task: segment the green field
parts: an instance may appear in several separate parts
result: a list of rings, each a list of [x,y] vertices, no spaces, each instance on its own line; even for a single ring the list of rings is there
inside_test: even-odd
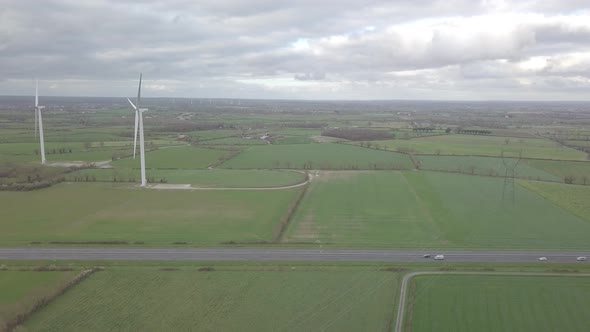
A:
[[[86,142],[65,142],[63,143],[46,143],[45,148],[46,154],[46,158],[49,163],[53,161],[98,161],[111,160],[114,154],[123,155],[130,155],[132,152],[132,146],[125,145],[121,146],[109,145],[105,144],[103,147],[85,147]],[[35,143],[6,143],[0,145],[0,157],[2,162],[14,161],[23,162],[35,162],[40,161],[40,156],[38,153],[39,145]],[[60,153],[59,149],[65,149],[65,152]]]
[[[191,330],[206,331],[307,331],[312,330],[335,331],[387,330],[391,328],[398,286],[398,274],[367,269],[319,268],[302,272],[299,268],[267,270],[234,270],[203,272],[187,268],[176,271],[161,271],[145,268],[109,269],[96,273],[49,305],[25,323],[25,329],[33,331],[92,331],[123,330],[146,331],[150,330],[169,331]]]
[[[55,293],[58,288],[74,277],[78,273],[75,271],[20,271],[0,270],[0,330],[2,330],[6,323],[16,317],[16,315],[24,313],[30,310],[39,299],[47,297]]]
[[[207,140],[199,142],[199,144],[204,145],[220,145],[224,146],[237,145],[265,145],[269,143],[258,138],[258,134],[249,139],[238,137],[228,137],[216,139]]]
[[[157,182],[163,179],[168,183],[189,184],[200,187],[271,187],[292,185],[305,181],[305,174],[293,171],[253,170],[200,169],[194,170],[183,169],[178,170],[151,169],[146,171],[148,178],[152,178]],[[128,182],[139,182],[141,172],[137,169],[87,169],[70,173],[66,175],[66,179],[70,181],[113,181],[116,177],[117,181]]]
[[[255,146],[249,147],[238,155],[220,165],[221,168],[249,169],[258,168],[291,168],[300,169],[305,168],[307,162],[309,169],[409,169],[413,167],[409,158],[403,154],[367,149],[341,144],[295,144],[291,145],[277,145]]]
[[[284,136],[273,140],[273,144],[286,144],[284,145],[291,144],[306,144],[313,143],[313,141],[310,137],[304,136]]]
[[[587,331],[590,324],[590,316],[587,311],[590,306],[590,278],[572,277],[493,276],[468,276],[462,275],[448,276],[416,276],[410,287],[409,300],[413,305],[409,304],[406,311],[409,315],[405,321],[406,331],[418,332],[423,331],[554,331]]]
[[[590,184],[590,162],[558,161],[536,160],[524,160],[524,163],[530,166],[550,174],[559,179],[559,181],[564,181],[565,176],[572,176],[574,183],[583,184]]]
[[[370,142],[374,145],[378,143],[381,148],[387,148],[388,150],[410,152],[417,154],[493,156],[498,158],[504,150],[506,156],[510,156],[517,155],[522,149],[522,157],[527,158],[560,159],[558,160],[586,160],[586,154],[580,151],[565,147],[547,139],[539,139],[487,136],[461,135],[444,135],[442,136],[437,136],[418,138],[407,140],[398,140],[378,141]],[[358,145],[361,143],[353,143]]]
[[[322,172],[314,181],[301,202],[284,238],[286,242],[328,243],[351,246],[375,246],[428,248],[511,248],[518,249],[533,248],[560,249],[589,247],[587,236],[590,232],[590,223],[572,213],[553,204],[547,204],[543,197],[520,186],[515,186],[515,204],[510,200],[502,201],[503,179],[425,172],[368,172],[364,173]]]
[[[590,207],[587,202],[590,202],[590,187],[586,186],[557,184],[551,183],[524,181],[521,181],[520,184],[524,187],[539,194],[541,196],[547,199],[556,205],[590,222]]]
[[[219,161],[222,157],[227,156],[230,152],[225,150],[211,149],[188,146],[164,148],[146,153],[146,168],[166,168],[189,169],[203,169]],[[140,168],[139,151],[138,149],[136,159],[128,158],[123,159],[113,162],[113,166],[123,168]]]
[[[273,234],[273,229],[279,222],[291,200],[295,197],[296,190],[250,191],[194,191],[172,190],[143,190],[136,187],[103,183],[64,183],[50,188],[28,192],[0,192],[0,200],[3,214],[12,217],[0,219],[0,245],[25,245],[33,241],[45,242],[56,241],[126,241],[130,243],[137,241],[149,244],[171,244],[175,242],[186,242],[192,244],[217,244],[230,241],[271,241]]]
[[[425,155],[417,155],[415,158],[421,162],[421,169],[469,174],[503,177],[507,168],[513,167],[516,163],[516,177],[554,181],[562,181],[563,178],[552,173],[535,167],[538,162],[543,163],[553,163],[553,161],[525,160],[521,160],[506,158],[504,161],[502,158],[492,157],[466,156],[447,156]],[[554,163],[564,164],[568,162],[564,161]]]

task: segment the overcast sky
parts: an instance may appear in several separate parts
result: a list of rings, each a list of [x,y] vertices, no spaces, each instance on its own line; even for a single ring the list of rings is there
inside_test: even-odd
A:
[[[140,71],[144,73],[144,96],[319,99],[590,100],[590,0],[507,1],[485,0],[400,0],[311,0],[291,1],[269,0],[166,0],[150,2],[134,0],[3,0],[0,6],[0,95],[31,95],[35,78],[39,77],[41,95],[84,96],[133,96]]]

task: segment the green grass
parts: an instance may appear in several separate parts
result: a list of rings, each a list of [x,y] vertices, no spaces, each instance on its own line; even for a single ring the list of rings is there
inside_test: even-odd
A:
[[[566,140],[565,139],[564,144],[569,146],[584,147],[590,147],[590,141],[586,140]]]
[[[275,134],[289,136],[301,136],[305,137],[316,136],[321,135],[322,130],[314,129],[291,128],[290,128],[283,128],[285,129],[274,130],[270,133]]]
[[[388,330],[393,319],[398,282],[398,274],[365,269],[320,268],[304,271],[288,269],[198,272],[194,268],[175,271],[159,271],[152,269],[109,269],[95,274],[59,298],[29,320],[24,326],[27,330],[60,331],[105,331],[109,330],[162,331],[196,330],[201,331],[305,331],[312,330],[335,331]]]
[[[344,245],[365,245],[398,246],[402,247],[442,245],[439,239],[441,235],[430,215],[427,207],[413,194],[404,174],[397,172],[367,172],[363,173],[341,172],[323,172],[315,178],[303,199],[287,231],[285,242],[312,242],[332,243]]]
[[[207,130],[188,132],[185,134],[192,136],[190,137],[195,137],[201,140],[213,139],[233,136],[242,134],[242,131],[238,130],[218,129],[220,130]]]
[[[315,142],[309,137],[305,136],[284,136],[286,137],[281,137],[273,141],[273,144],[307,144]]]
[[[199,142],[199,144],[204,145],[219,145],[223,146],[240,145],[263,145],[268,144],[267,142],[258,138],[258,135],[254,135],[251,139],[247,139],[239,137],[228,137],[222,138],[203,141]]]
[[[173,190],[142,190],[130,185],[118,185],[99,183],[65,183],[45,189],[29,192],[0,192],[0,201],[2,205],[2,214],[9,217],[0,219],[0,245],[25,245],[32,241],[48,242],[54,241],[140,241],[149,244],[171,244],[175,242],[210,245],[231,241],[272,241],[273,229],[279,222],[291,200],[295,197],[296,190],[252,191],[195,191]]]
[[[551,173],[535,167],[536,162],[546,162],[553,163],[552,161],[522,160],[519,163],[517,159],[506,158],[504,162],[502,158],[492,157],[466,156],[446,156],[424,155],[417,155],[415,158],[421,162],[421,169],[480,175],[493,176],[504,176],[507,167],[510,167],[518,162],[516,169],[516,177],[555,181],[562,181],[563,179]],[[563,161],[555,162],[561,164],[568,162]]]
[[[111,160],[114,155],[130,155],[132,152],[132,146],[126,145],[120,145],[106,144],[102,147],[94,147],[87,149],[84,142],[50,143],[45,143],[46,158],[49,163],[56,161],[100,161]],[[2,161],[25,162],[36,162],[40,160],[39,153],[34,152],[39,150],[39,145],[36,143],[6,143],[0,145],[0,157]],[[59,153],[59,149],[66,149],[67,153]],[[69,151],[71,148],[71,154]]]
[[[203,169],[197,170],[174,170],[152,169],[147,171],[147,176],[154,179],[157,183],[160,179],[165,179],[167,183],[190,184],[201,187],[270,187],[283,186],[295,184],[305,181],[305,175],[294,171],[250,170]],[[77,178],[82,178],[82,182],[87,175],[90,180],[95,179],[98,181],[112,181],[116,178],[120,181],[131,181],[135,182],[139,181],[140,173],[139,169],[87,169],[70,173],[66,175],[66,179],[73,181]]]
[[[238,155],[220,165],[221,168],[251,169],[256,168],[290,168],[303,169],[306,163],[310,163],[310,169],[375,169],[409,169],[413,167],[409,157],[403,154],[367,149],[341,144],[294,144],[292,145],[277,145],[255,146],[249,147]]]
[[[427,172],[387,172],[353,173],[340,172],[332,174],[321,173],[314,181],[299,206],[283,240],[290,242],[318,242],[352,246],[371,246],[428,248],[511,248],[518,249],[533,248],[556,249],[589,248],[586,234],[590,234],[590,223],[568,211],[547,202],[543,197],[520,186],[515,187],[515,205],[509,200],[502,201],[503,179]]]
[[[539,182],[521,181],[520,184],[524,187],[539,194],[553,203],[590,222],[590,205],[587,203],[590,202],[590,187],[586,186],[560,184]]]
[[[20,271],[0,270],[0,329],[10,320],[15,318],[19,314],[29,311],[38,300],[51,295],[62,285],[74,277],[77,272],[73,271],[60,272],[56,271]]]
[[[569,176],[574,176],[574,183],[583,184],[586,180],[586,184],[590,184],[590,162],[557,161],[535,160],[525,160],[524,163],[550,174],[551,174],[560,181],[564,181],[564,177]]]
[[[417,138],[405,140],[373,141],[373,145],[377,144],[390,150],[408,151],[418,154],[466,155],[490,156],[499,157],[504,149],[506,156],[512,156],[517,155],[522,149],[522,157],[527,158],[560,159],[558,160],[586,160],[586,154],[580,151],[564,147],[556,143],[546,139],[539,139],[487,136],[461,135],[444,135],[440,136]],[[353,143],[357,145],[361,143]]]
[[[412,315],[406,321],[414,332],[427,331],[560,331],[587,331],[590,324],[590,316],[587,311],[590,306],[590,278],[561,277],[503,276],[456,276],[415,276],[415,285],[409,296],[415,303],[406,311]]]
[[[206,168],[210,165],[218,162],[220,158],[228,155],[230,151],[195,147],[189,146],[184,146],[180,147],[164,148],[146,153],[146,168],[167,168],[190,169],[201,169]],[[113,166],[124,168],[140,168],[140,158],[136,156],[136,159],[128,158],[123,159],[113,162]]]

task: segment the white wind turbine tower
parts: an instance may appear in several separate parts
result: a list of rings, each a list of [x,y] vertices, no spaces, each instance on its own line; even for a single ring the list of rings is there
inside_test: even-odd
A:
[[[127,99],[135,111],[135,118],[134,141],[134,151],[133,158],[135,159],[137,140],[138,128],[139,126],[140,148],[141,177],[141,186],[145,187],[147,183],[146,177],[145,164],[145,154],[144,135],[143,118],[142,113],[148,110],[147,108],[140,108],[141,88],[142,74],[140,74],[140,78],[139,83],[136,105],[128,98]]]
[[[44,137],[42,119],[42,114],[41,110],[45,108],[44,106],[39,106],[38,99],[38,80],[36,80],[35,101],[35,136],[36,138],[37,128],[37,123],[38,125],[39,131],[40,147],[41,159],[41,163],[44,164],[46,163],[44,143]]]

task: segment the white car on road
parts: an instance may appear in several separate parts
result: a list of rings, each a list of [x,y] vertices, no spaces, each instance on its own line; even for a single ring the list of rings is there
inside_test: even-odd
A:
[[[539,261],[547,261],[547,257],[541,257],[540,256]]]
[[[579,261],[586,261],[587,259],[587,257],[583,256],[579,256],[581,257],[577,257],[576,260]]]
[[[444,255],[440,254],[438,255],[437,255],[433,258],[436,260],[444,260]]]

